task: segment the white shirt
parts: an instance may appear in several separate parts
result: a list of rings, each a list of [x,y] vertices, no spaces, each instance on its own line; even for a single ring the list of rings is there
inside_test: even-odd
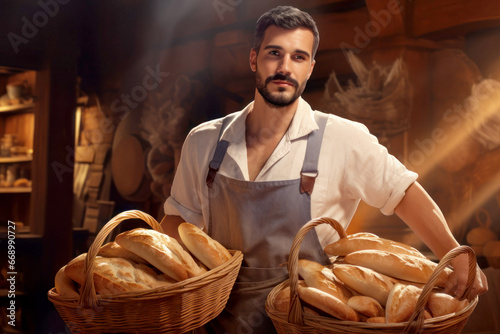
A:
[[[371,135],[363,124],[347,120],[334,115],[329,115],[322,143],[318,165],[318,174],[311,197],[311,217],[329,217],[337,219],[346,229],[353,216],[360,200],[381,210],[383,214],[390,215],[403,197],[407,188],[417,179],[417,174],[408,170],[379,143],[375,136]],[[165,203],[164,210],[167,215],[177,215],[202,228],[207,228],[209,219],[208,190],[205,182],[209,163],[212,159],[219,136],[222,119],[217,119],[202,124],[194,128],[188,135],[184,143],[179,164],[171,191],[171,195]],[[288,130],[254,181],[269,181],[299,179],[305,154],[307,139],[310,132],[318,128],[313,115],[319,111],[313,111],[307,102],[300,98],[297,110]],[[253,102],[236,114],[235,118],[224,131],[221,138],[230,143],[219,171],[223,176],[249,181],[245,132],[245,119],[253,106]],[[320,242],[323,247],[337,239],[336,232],[329,226],[322,224],[316,228]]]

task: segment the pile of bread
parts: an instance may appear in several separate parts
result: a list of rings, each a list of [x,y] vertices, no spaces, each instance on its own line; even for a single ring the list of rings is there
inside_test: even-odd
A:
[[[114,295],[122,293],[141,291],[171,285],[189,278],[201,275],[221,265],[231,259],[232,255],[227,249],[196,226],[188,223],[181,223],[178,229],[182,244],[175,239],[163,233],[150,229],[138,228],[118,234],[113,242],[109,242],[101,247],[96,257],[93,278],[96,291],[98,295]],[[72,260],[58,271],[55,277],[55,290],[63,298],[78,298],[80,288],[85,280],[84,271],[84,262],[87,254],[84,253]]]
[[[356,233],[348,236],[326,246],[324,250],[326,254],[337,257],[332,266],[324,266],[316,262],[303,259],[298,260],[298,271],[300,278],[297,293],[302,302],[304,312],[334,317],[341,320],[376,323],[396,323],[408,321],[415,310],[422,289],[437,265],[414,248],[402,243],[382,238],[370,233]],[[460,311],[468,305],[468,299],[458,300],[443,291],[444,284],[452,271],[447,267],[440,275],[424,309],[425,319],[436,317]],[[274,307],[279,311],[288,312],[290,293],[288,286],[277,294],[274,300]]]

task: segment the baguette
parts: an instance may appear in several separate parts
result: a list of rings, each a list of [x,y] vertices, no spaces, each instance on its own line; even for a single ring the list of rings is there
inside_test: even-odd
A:
[[[192,224],[184,222],[179,225],[178,230],[181,240],[189,251],[206,266],[210,269],[213,269],[230,260],[232,256],[227,249],[218,242],[207,235],[206,233],[196,226]]]
[[[370,318],[377,317],[381,317],[385,315],[384,309],[378,301],[373,298],[367,296],[363,296],[354,296],[349,299],[347,305],[353,309],[357,312],[362,314]]]
[[[116,236],[115,240],[120,246],[144,259],[159,270],[175,280],[180,281],[203,274],[206,270],[198,265],[190,254],[174,239],[165,234],[149,229],[137,228],[129,231],[123,232]]]
[[[308,286],[316,288],[332,295],[338,298],[346,304],[352,294],[344,285],[344,283],[340,282],[335,276],[332,270],[316,262],[304,259],[300,259],[298,262],[298,270],[299,274],[304,280],[307,285]]]
[[[298,286],[298,290],[299,298],[305,302],[320,310],[325,312],[334,317],[341,320],[355,321],[359,321],[359,316],[354,310],[339,299],[327,293],[315,288]]]
[[[387,301],[388,296],[392,288],[397,282],[395,279],[368,268],[347,264],[336,264],[333,268],[334,274],[348,287],[362,295],[372,297],[383,306],[385,306]]]
[[[368,232],[359,232],[351,234],[350,234],[346,236],[347,239],[362,238],[374,238],[376,239],[380,237],[378,235]]]
[[[131,252],[127,250],[114,241],[113,242],[109,242],[101,247],[99,250],[98,255],[103,257],[114,258],[123,258],[131,261],[137,263],[148,264],[148,262],[142,258]]]
[[[352,264],[369,268],[386,275],[396,278],[418,283],[426,283],[430,276],[437,266],[437,264],[428,259],[413,256],[391,253],[386,251],[374,250],[361,250],[346,255],[344,259],[346,263]],[[441,274],[436,282],[436,286],[443,287],[451,272],[447,267]]]
[[[398,242],[382,238],[364,237],[357,237],[355,238],[343,238],[326,246],[324,250],[328,255],[337,256],[344,256],[355,251],[366,250],[368,249],[385,251],[397,254],[402,254],[425,258],[425,256],[416,249],[409,246],[403,243]]]
[[[467,306],[469,302],[465,299],[460,301],[452,296],[445,293],[438,292],[434,292],[430,294],[427,305],[433,317],[437,317],[457,312],[461,310]]]
[[[151,268],[142,264],[137,264],[125,259],[119,258],[105,258],[97,255],[94,261],[94,274],[93,276],[95,288],[97,293],[103,295],[113,295],[128,292],[134,292],[170,285],[174,281],[163,278],[164,275],[159,275]],[[71,261],[66,265],[65,272],[68,277],[81,286],[84,282],[85,278],[84,257],[81,256]]]
[[[73,280],[72,280],[66,275],[65,270],[66,266],[62,266],[56,274],[55,279],[55,284],[56,292],[63,298],[79,298],[79,294],[76,288]]]
[[[288,313],[288,311],[290,303],[290,286],[288,285],[279,292],[278,293],[273,301],[273,305],[275,309],[281,312]],[[303,280],[299,280],[298,284],[300,285],[298,286],[306,286],[305,282]]]
[[[389,295],[385,311],[386,315],[386,323],[392,323],[405,322],[409,319],[415,310],[416,304],[422,291],[423,290],[411,285],[406,285],[398,283],[399,284],[395,284]]]

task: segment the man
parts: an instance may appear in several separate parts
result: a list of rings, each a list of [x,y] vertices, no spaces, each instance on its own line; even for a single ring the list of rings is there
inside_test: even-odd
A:
[[[323,216],[333,217],[347,228],[360,200],[379,208],[385,214],[395,213],[407,223],[438,257],[442,257],[451,249],[458,246],[438,208],[416,181],[417,175],[409,171],[382,147],[363,125],[334,116],[315,111],[300,97],[315,65],[314,57],[319,43],[319,36],[315,23],[308,14],[287,6],[273,9],[263,15],[257,22],[254,45],[250,53],[250,66],[256,77],[255,100],[242,111],[198,126],[186,138],[170,198],[165,203],[166,216],[162,223],[167,234],[175,236],[178,223],[187,221],[202,227],[210,235],[228,248],[241,250],[244,255],[244,262],[226,309],[211,325],[218,333],[265,333],[274,331],[271,321],[265,316],[264,303],[269,291],[288,276],[285,264],[294,237],[299,229],[312,218]],[[328,226],[318,226],[303,242],[300,257],[326,264],[328,260],[322,248],[336,239],[335,232]],[[450,292],[461,298],[467,277],[467,259],[461,256],[452,263],[457,273],[449,288]],[[485,276],[479,271],[474,293],[483,293],[487,290]]]

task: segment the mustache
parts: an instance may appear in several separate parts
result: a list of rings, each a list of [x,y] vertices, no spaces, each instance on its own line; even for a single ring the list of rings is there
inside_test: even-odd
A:
[[[294,79],[288,76],[284,75],[280,73],[278,73],[265,79],[265,83],[266,85],[271,81],[277,80],[281,81],[285,81],[290,83],[294,85],[296,87],[298,87],[298,82]]]

